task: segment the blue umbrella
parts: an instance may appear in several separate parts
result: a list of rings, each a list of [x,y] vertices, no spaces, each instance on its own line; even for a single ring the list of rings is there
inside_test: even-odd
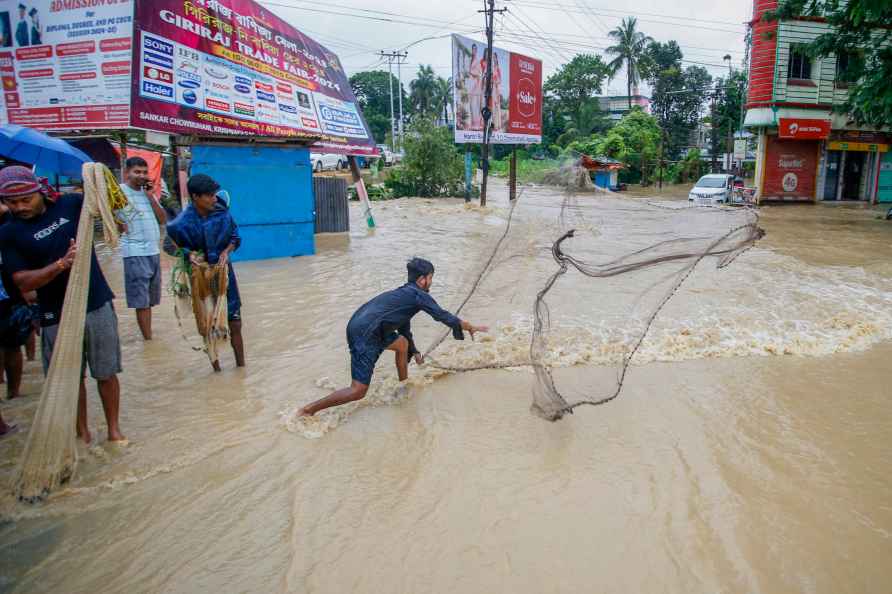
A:
[[[18,161],[35,165],[43,170],[63,175],[80,176],[83,164],[92,160],[87,154],[61,139],[53,137],[33,129],[12,124],[0,125],[0,155]]]

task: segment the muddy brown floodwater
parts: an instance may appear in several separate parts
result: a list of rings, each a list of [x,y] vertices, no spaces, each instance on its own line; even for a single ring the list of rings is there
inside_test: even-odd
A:
[[[219,375],[181,337],[169,299],[155,310],[155,341],[143,345],[132,314],[117,300],[123,346],[122,425],[132,444],[123,451],[100,445],[84,452],[76,479],[42,506],[28,507],[3,499],[0,526],[0,593],[178,592],[423,593],[882,593],[892,581],[892,225],[859,206],[777,206],[760,210],[767,238],[723,271],[705,261],[661,314],[636,357],[620,397],[606,406],[582,409],[555,424],[529,414],[533,376],[523,362],[528,353],[533,299],[554,266],[548,246],[568,225],[580,230],[573,247],[596,259],[628,253],[682,230],[718,236],[745,213],[701,213],[667,197],[581,196],[561,220],[562,194],[545,188],[525,188],[505,247],[463,313],[468,320],[492,325],[491,335],[474,343],[447,341],[433,356],[438,363],[517,363],[510,369],[446,374],[428,366],[411,369],[407,385],[397,384],[391,358],[382,356],[367,401],[304,422],[294,416],[297,408],[349,379],[344,327],[354,309],[376,293],[402,283],[407,258],[424,255],[438,266],[432,293],[445,308],[459,304],[504,226],[508,210],[503,186],[497,186],[490,209],[466,208],[460,201],[400,200],[374,204],[379,229],[369,233],[354,205],[351,234],[318,238],[316,256],[238,264],[248,356],[247,370],[236,370],[228,349]],[[568,273],[553,294],[549,359],[561,388],[574,397],[606,393],[654,292],[645,291],[673,271],[659,268],[605,282]],[[40,369],[29,363],[22,400],[1,403],[3,415],[26,430],[0,443],[0,482],[9,483],[40,391]],[[419,345],[431,344],[441,330],[422,313],[413,324]],[[104,251],[102,263],[118,296],[123,296],[120,259]],[[99,438],[106,433],[94,389],[91,385],[90,425]]]

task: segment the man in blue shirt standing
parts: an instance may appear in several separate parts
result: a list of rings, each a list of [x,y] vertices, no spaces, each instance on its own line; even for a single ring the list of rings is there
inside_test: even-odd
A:
[[[36,290],[42,325],[42,354],[44,373],[48,370],[57,335],[70,273],[78,248],[76,241],[78,223],[83,205],[83,195],[67,194],[55,201],[49,200],[38,180],[28,168],[13,165],[0,171],[0,197],[15,218],[0,228],[0,248],[3,263],[21,293]],[[121,354],[116,315],[112,303],[114,295],[106,281],[93,250],[91,264],[84,335],[84,360],[97,383],[108,427],[109,442],[126,442],[119,426],[120,387],[117,376],[121,371]],[[89,444],[91,437],[87,422],[86,387],[82,377],[80,386],[76,429],[78,437]]]
[[[245,350],[242,329],[241,301],[235,272],[230,259],[230,254],[240,247],[241,243],[237,225],[226,203],[217,196],[221,186],[208,175],[199,173],[191,176],[186,185],[192,202],[172,221],[167,225],[167,234],[177,247],[183,250],[193,265],[209,264],[226,266],[228,275],[227,294],[227,305],[230,340],[237,367],[245,367]],[[211,363],[216,372],[222,371],[218,360]]]
[[[420,311],[424,311],[434,319],[452,329],[454,338],[464,340],[463,330],[469,332],[473,338],[476,332],[488,332],[487,326],[476,326],[442,309],[429,294],[433,282],[434,268],[432,263],[419,257],[407,262],[408,281],[405,285],[377,296],[358,309],[351,318],[347,326],[347,340],[351,358],[351,386],[334,392],[328,396],[303,407],[298,414],[302,416],[311,416],[322,410],[361,399],[366,395],[377,360],[385,349],[394,351],[399,381],[405,381],[408,376],[408,359],[413,356],[417,364],[421,364],[423,359],[414,342],[410,326],[411,319]]]
[[[126,221],[127,231],[122,234],[120,243],[124,266],[125,292],[128,308],[135,309],[138,324],[144,340],[152,340],[152,308],[160,303],[162,283],[160,260],[160,225],[166,223],[166,213],[158,201],[151,195],[152,189],[147,163],[142,157],[130,157],[125,163],[123,191],[127,197],[129,205],[117,213],[122,220]]]

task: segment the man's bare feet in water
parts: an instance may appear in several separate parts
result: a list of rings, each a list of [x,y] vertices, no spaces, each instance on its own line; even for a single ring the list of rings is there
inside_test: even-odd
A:
[[[92,441],[92,435],[88,429],[83,429],[77,428],[77,438],[84,442],[85,445],[89,446]]]

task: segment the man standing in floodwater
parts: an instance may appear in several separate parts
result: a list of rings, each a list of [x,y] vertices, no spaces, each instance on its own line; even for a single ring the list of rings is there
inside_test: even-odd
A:
[[[120,244],[124,267],[126,301],[128,308],[135,309],[138,326],[145,341],[152,340],[152,307],[160,305],[162,281],[160,261],[160,224],[166,224],[166,213],[156,198],[152,195],[153,187],[149,175],[147,162],[140,156],[126,159],[124,171],[125,183],[121,187],[128,200],[128,207],[118,211],[120,218],[127,221],[127,230],[121,235]]]
[[[463,331],[469,332],[473,338],[475,333],[488,331],[487,326],[476,326],[460,319],[441,308],[429,294],[433,282],[434,268],[432,263],[419,257],[407,262],[408,281],[405,285],[377,296],[358,309],[351,318],[347,326],[347,338],[351,359],[351,386],[334,392],[328,396],[303,407],[298,414],[302,416],[311,416],[324,409],[362,399],[366,395],[377,360],[385,349],[394,351],[399,381],[405,381],[408,376],[408,359],[413,356],[418,365],[424,361],[414,342],[410,327],[411,319],[420,311],[424,311],[437,321],[452,328],[454,339],[463,340]]]
[[[167,234],[177,247],[183,249],[192,264],[199,265],[205,262],[212,266],[219,264],[228,268],[227,302],[230,339],[237,367],[245,367],[245,353],[242,332],[241,301],[235,273],[229,255],[242,244],[237,225],[230,212],[228,206],[218,195],[221,186],[208,175],[199,173],[191,176],[186,185],[192,202],[167,227]],[[214,361],[212,365],[217,373],[221,370],[219,361]]]
[[[42,325],[42,358],[44,373],[48,371],[57,338],[70,272],[79,248],[76,243],[78,224],[84,200],[81,194],[67,194],[54,201],[49,199],[47,192],[29,168],[12,165],[0,171],[0,197],[13,216],[13,220],[0,227],[0,249],[3,265],[22,294],[36,290]],[[117,318],[113,305],[114,296],[100,268],[95,251],[91,255],[84,335],[83,360],[96,380],[108,427],[108,441],[123,444],[127,442],[119,427],[120,387],[117,376],[122,370]],[[91,440],[87,419],[86,386],[82,375],[80,385],[76,426],[78,438],[89,444]]]

